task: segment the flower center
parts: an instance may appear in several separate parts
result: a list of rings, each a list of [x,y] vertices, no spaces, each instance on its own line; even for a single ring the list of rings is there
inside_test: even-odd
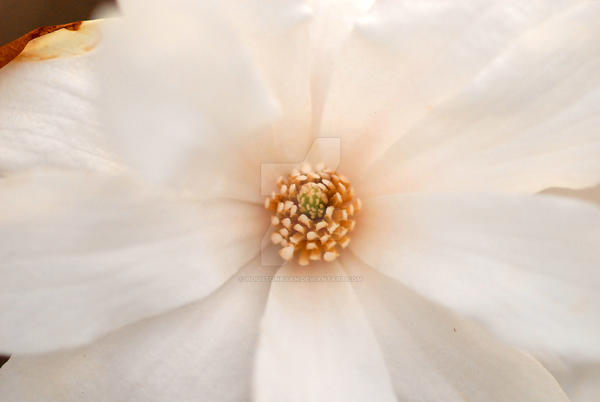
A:
[[[302,185],[298,194],[297,199],[300,212],[305,214],[312,219],[321,218],[324,216],[327,205],[328,199],[325,191],[318,186],[316,182],[309,182]]]
[[[288,261],[296,257],[300,265],[307,265],[312,261],[323,260],[329,262],[333,261],[340,255],[339,247],[346,248],[350,242],[349,235],[355,225],[354,215],[361,209],[361,201],[354,197],[354,191],[348,179],[334,170],[318,165],[314,169],[306,163],[300,171],[294,170],[285,177],[280,177],[277,181],[278,191],[265,200],[265,208],[272,211],[271,223],[274,229],[270,239],[273,243],[281,246],[279,253],[284,260]]]

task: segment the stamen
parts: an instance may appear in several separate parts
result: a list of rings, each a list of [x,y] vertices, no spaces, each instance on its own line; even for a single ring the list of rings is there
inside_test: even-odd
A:
[[[303,164],[299,172],[296,168],[287,176],[282,176],[277,179],[277,189],[265,202],[265,208],[272,211],[271,223],[273,227],[271,242],[281,247],[279,254],[284,260],[289,261],[295,257],[300,265],[307,265],[312,261],[322,261],[330,262],[336,260],[340,254],[338,247],[342,249],[348,247],[350,240],[349,235],[355,227],[354,215],[363,207],[360,200],[354,197],[354,190],[346,177],[320,164],[314,169],[308,164]]]
[[[286,247],[281,248],[279,252],[280,256],[285,260],[288,261],[292,259],[294,252],[294,246],[292,245],[290,245]]]

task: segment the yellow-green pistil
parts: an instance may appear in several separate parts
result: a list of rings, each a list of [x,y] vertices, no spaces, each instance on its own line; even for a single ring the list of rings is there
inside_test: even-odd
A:
[[[328,200],[326,193],[316,183],[310,182],[303,185],[302,186],[297,196],[298,205],[300,212],[306,215],[312,219],[319,219],[324,216]]]

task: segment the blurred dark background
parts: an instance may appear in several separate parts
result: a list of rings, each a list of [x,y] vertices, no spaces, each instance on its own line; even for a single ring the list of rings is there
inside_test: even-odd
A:
[[[41,26],[48,25],[55,25],[78,21],[89,18],[92,12],[97,5],[101,3],[114,3],[114,0],[0,0],[0,46],[15,39],[32,30]]]
[[[46,25],[57,25],[87,19],[98,4],[103,3],[115,3],[111,0],[0,0],[0,46],[13,40],[36,28]],[[0,366],[5,363],[8,357],[0,355]]]

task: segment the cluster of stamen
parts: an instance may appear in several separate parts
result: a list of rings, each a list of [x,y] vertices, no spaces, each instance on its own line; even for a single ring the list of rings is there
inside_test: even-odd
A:
[[[361,201],[354,197],[354,191],[348,179],[334,170],[318,164],[314,169],[308,164],[304,164],[300,170],[294,170],[286,177],[280,176],[277,181],[277,191],[265,200],[265,208],[272,211],[271,223],[273,228],[271,239],[273,243],[280,246],[279,254],[284,260],[288,261],[296,257],[300,265],[307,265],[312,261],[323,260],[329,262],[333,261],[341,254],[338,247],[345,248],[351,243],[349,235],[355,226],[354,216],[361,208]]]

